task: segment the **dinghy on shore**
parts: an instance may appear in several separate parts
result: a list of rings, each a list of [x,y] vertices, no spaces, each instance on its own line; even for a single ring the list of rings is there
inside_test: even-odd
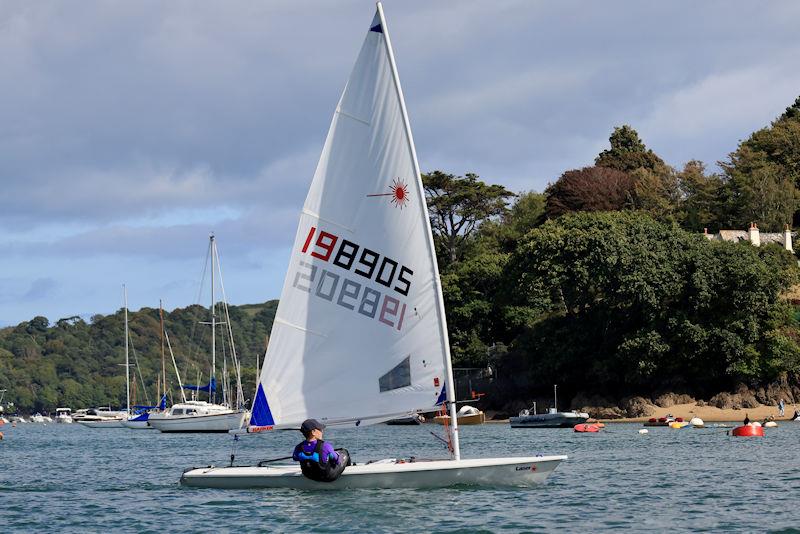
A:
[[[461,459],[453,376],[441,284],[422,182],[382,7],[380,3],[335,113],[301,217],[257,389],[248,432],[299,428],[304,419],[313,418],[330,427],[357,427],[436,410],[444,404],[451,415],[447,442],[451,459],[424,461],[390,459],[348,466],[335,482],[316,482],[304,477],[298,464],[192,468],[182,474],[181,483],[190,486],[225,488],[281,487],[308,489],[370,488],[425,488],[467,484],[527,486],[542,483],[566,456],[540,456]]]

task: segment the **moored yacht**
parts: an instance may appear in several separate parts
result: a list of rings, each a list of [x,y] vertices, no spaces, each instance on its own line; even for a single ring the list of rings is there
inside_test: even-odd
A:
[[[170,409],[149,415],[148,424],[162,432],[195,432],[199,433],[212,432],[225,432],[241,429],[249,419],[250,412],[242,408],[244,401],[241,384],[240,365],[236,354],[235,347],[219,264],[219,257],[214,234],[209,236],[208,256],[211,264],[210,275],[210,321],[206,323],[211,327],[211,370],[209,383],[205,385],[181,385],[182,389],[192,390],[198,394],[204,392],[208,394],[208,401],[188,400],[184,397],[182,403],[174,404]],[[216,378],[217,352],[217,326],[224,326],[223,342],[227,341],[236,378],[236,393],[230,385],[226,386],[226,364],[223,360],[221,403],[217,403],[217,382]],[[219,281],[223,299],[221,303],[215,301],[215,276],[219,273]],[[217,311],[218,305],[222,307],[221,314]]]
[[[228,407],[203,401],[190,400],[185,402],[176,404],[166,411],[150,415],[148,422],[153,427],[162,432],[225,432],[242,428],[246,422],[249,415],[247,411],[234,410]]]

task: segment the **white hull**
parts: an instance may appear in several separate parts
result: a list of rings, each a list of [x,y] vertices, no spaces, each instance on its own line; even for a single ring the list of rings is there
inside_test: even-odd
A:
[[[56,417],[55,422],[61,424],[72,424],[74,420],[70,417]]]
[[[399,463],[389,462],[348,466],[338,480],[328,483],[312,481],[301,474],[299,464],[267,467],[216,467],[196,468],[186,471],[181,478],[181,483],[187,486],[230,489],[251,488],[336,489],[365,488],[431,488],[458,485],[509,486],[529,486],[544,483],[547,477],[567,456],[528,457],[427,461]]]
[[[154,429],[148,423],[148,421],[132,421],[128,420],[122,422],[122,426],[131,429]]]
[[[245,424],[249,416],[249,411],[218,414],[194,415],[159,417],[152,415],[149,420],[150,425],[160,431],[165,433],[174,432],[194,432],[198,433],[225,432],[241,429]]]
[[[91,428],[123,428],[123,420],[113,419],[98,421],[89,421],[85,420],[81,421],[78,421],[78,423],[84,426]]]
[[[570,412],[558,412],[554,413],[536,414],[522,415],[508,419],[512,428],[570,428],[577,424],[585,423],[589,418],[588,413]]]

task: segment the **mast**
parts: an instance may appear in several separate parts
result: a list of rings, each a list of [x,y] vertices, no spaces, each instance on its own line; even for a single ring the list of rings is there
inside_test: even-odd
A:
[[[420,170],[407,111],[387,26],[381,2],[379,0],[377,7],[394,82],[401,108],[401,112],[411,154],[418,187],[419,201],[422,208],[423,222],[427,231],[427,238],[428,251],[433,265],[434,277],[435,296],[440,317],[439,325],[441,334],[445,371],[446,403],[450,405],[453,453],[453,460],[460,460],[460,450],[455,399],[455,391],[447,326],[440,279],[433,238]]]
[[[164,331],[163,304],[161,299],[159,299],[159,307],[160,329],[161,358],[162,368],[161,383],[161,387],[163,387],[163,394],[166,395],[167,391],[166,379],[165,364],[165,352]],[[159,391],[158,401],[160,405],[162,395]]]
[[[130,375],[129,352],[128,325],[128,314],[127,291],[126,287],[123,283],[124,305],[125,352],[126,382],[126,395],[127,409],[126,414],[130,417]]]
[[[214,301],[214,285],[215,281],[214,277],[215,265],[215,238],[213,232],[210,236],[211,258],[211,325],[212,331],[211,335],[212,343],[212,365],[209,382],[209,394],[210,402],[214,403],[216,395],[216,391],[212,391],[211,386],[214,380],[215,374],[215,333],[216,327]]]
[[[557,408],[557,385],[554,385],[554,408],[556,412],[558,411]]]

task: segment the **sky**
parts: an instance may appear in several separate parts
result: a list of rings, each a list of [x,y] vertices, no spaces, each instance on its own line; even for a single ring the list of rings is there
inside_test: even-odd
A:
[[[262,302],[279,296],[300,211],[336,104],[375,12],[372,0],[172,1],[0,1],[0,307],[0,326],[14,325],[40,314],[51,319],[112,313],[122,306],[122,284],[127,286],[130,309],[156,306],[161,298],[167,310],[197,303],[209,232],[217,236],[228,301],[235,304]],[[755,130],[777,117],[800,93],[799,2],[705,1],[644,2],[637,0],[599,2],[512,0],[474,1],[386,0],[384,6],[423,173],[438,169],[461,175],[470,172],[515,191],[542,190],[566,170],[591,165],[616,125],[631,124],[650,148],[675,167],[697,158],[712,168]]]

